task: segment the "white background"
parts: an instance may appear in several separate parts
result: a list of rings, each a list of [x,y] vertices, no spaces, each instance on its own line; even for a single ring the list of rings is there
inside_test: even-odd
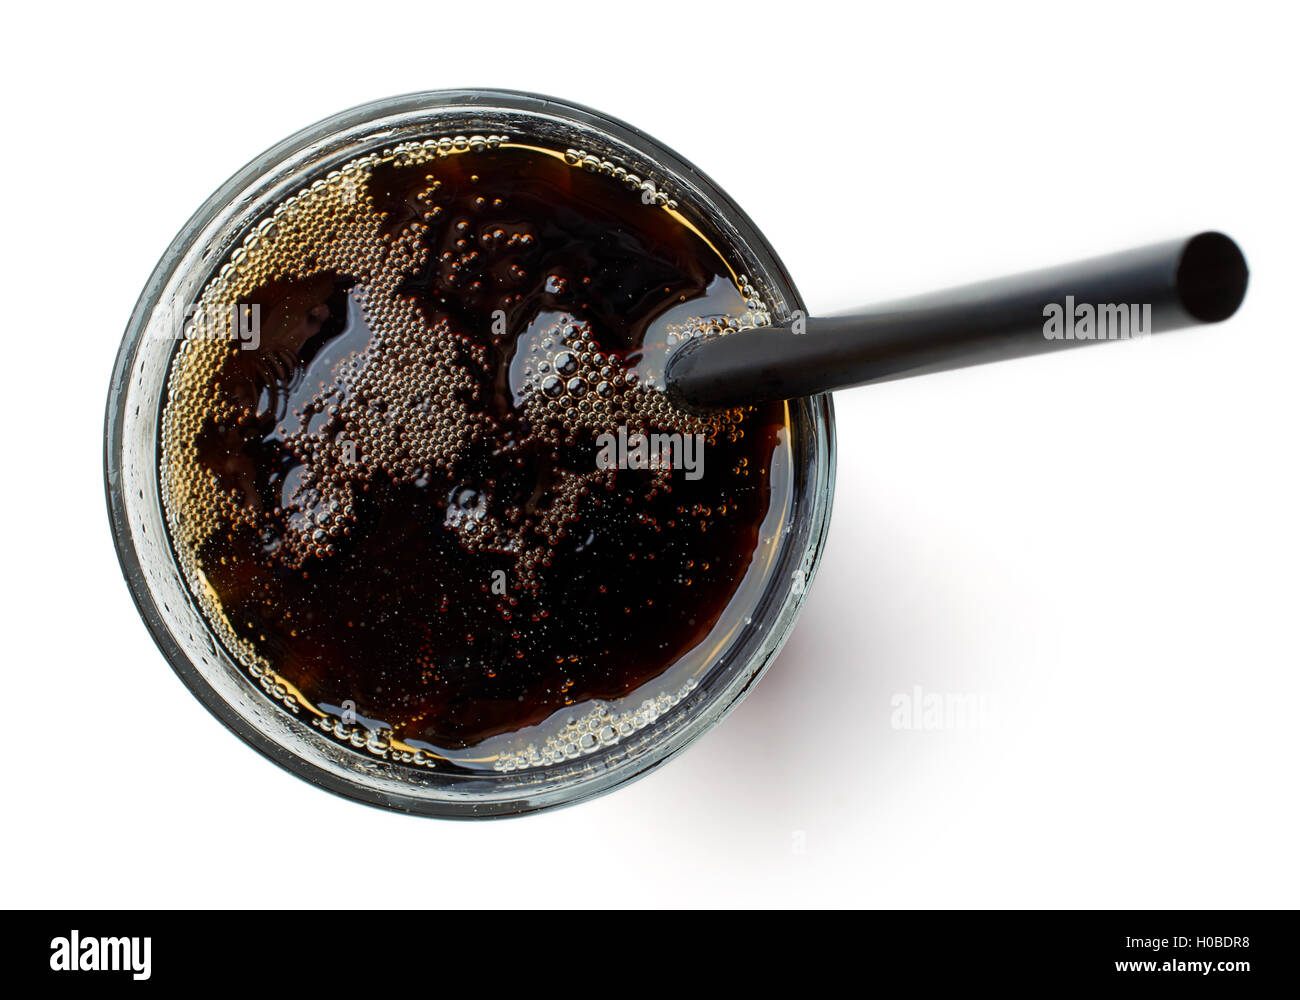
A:
[[[4,101],[3,591],[4,731],[0,903],[12,906],[194,906],[733,905],[1248,907],[1300,904],[1296,846],[1300,687],[1297,651],[1297,274],[1296,22],[1283,6],[1084,4],[1074,8],[824,4],[385,3],[369,4],[14,5],[7,13]],[[457,824],[389,815],[321,793],[262,759],[213,720],[173,675],[140,624],[115,560],[102,498],[102,407],[120,334],[154,262],[191,212],[241,164],[299,127],[366,100],[414,90],[475,85],[529,89],[586,103],[636,124],[693,160],[744,206],[778,249],[814,312],[827,312],[1219,227],[1240,241],[1252,266],[1251,290],[1238,317],[1219,327],[838,394],[839,482],[829,549],[795,634],[766,679],[720,727],[650,778],[574,809],[504,822]],[[997,715],[978,731],[906,731],[891,726],[891,698],[919,686],[927,693],[984,695]]]

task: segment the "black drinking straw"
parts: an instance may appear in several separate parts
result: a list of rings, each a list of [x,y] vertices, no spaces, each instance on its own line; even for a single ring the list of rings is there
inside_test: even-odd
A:
[[[1247,289],[1248,271],[1243,254],[1232,239],[1215,231],[1195,236],[886,304],[859,315],[807,319],[784,327],[764,328],[687,341],[670,359],[665,373],[668,393],[680,406],[700,410],[786,399],[1094,343],[1225,320],[1237,310]]]

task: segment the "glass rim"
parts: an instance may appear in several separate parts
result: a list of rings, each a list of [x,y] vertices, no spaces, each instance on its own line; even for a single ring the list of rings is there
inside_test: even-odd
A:
[[[780,258],[751,220],[714,181],[672,149],[630,125],[582,105],[527,92],[496,89],[428,90],[365,103],[328,117],[298,131],[251,160],[207,198],[165,250],[136,303],[117,354],[106,405],[104,471],[109,520],[121,569],[142,620],[166,661],[205,708],[248,745],[283,768],[314,785],[354,801],[403,812],[447,818],[507,817],[580,802],[616,788],[662,765],[722,719],[762,675],[784,645],[819,564],[829,524],[835,477],[834,416],[829,394],[795,404],[809,421],[815,452],[815,479],[803,494],[812,510],[791,515],[809,528],[799,564],[806,568],[805,587],[789,589],[758,647],[724,684],[708,692],[673,729],[653,721],[639,753],[566,784],[529,790],[525,781],[516,793],[498,797],[460,794],[444,797],[408,794],[337,773],[269,735],[220,692],[180,644],[148,579],[131,522],[132,499],[124,491],[124,455],[133,375],[150,320],[174,278],[189,268],[210,229],[275,170],[320,150],[321,143],[353,136],[382,147],[382,121],[423,113],[494,111],[553,118],[562,125],[599,131],[643,156],[666,177],[703,198],[696,209],[729,228],[728,237],[736,248],[751,254],[770,294],[779,293],[778,316],[804,306]],[[485,775],[482,779],[500,788],[505,776]],[[272,204],[281,198],[263,189],[258,196]],[[309,735],[320,736],[299,720],[294,719]],[[251,692],[261,696],[245,673]]]

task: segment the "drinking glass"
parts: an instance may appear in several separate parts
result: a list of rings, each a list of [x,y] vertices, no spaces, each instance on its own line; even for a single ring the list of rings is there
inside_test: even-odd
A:
[[[830,517],[835,473],[834,421],[829,394],[788,403],[786,451],[792,487],[775,517],[772,551],[761,578],[732,598],[746,602],[741,625],[700,645],[688,676],[668,689],[636,692],[605,713],[619,724],[595,723],[581,704],[550,733],[530,734],[527,740],[548,739],[552,752],[531,761],[505,737],[494,750],[432,765],[382,747],[348,744],[286,707],[285,693],[235,660],[207,624],[171,549],[159,482],[160,419],[185,309],[278,203],[357,157],[408,142],[441,142],[469,150],[492,136],[526,137],[532,143],[567,152],[577,167],[631,177],[649,197],[676,202],[675,210],[714,240],[720,253],[746,277],[775,323],[789,322],[803,302],[775,252],[741,209],[703,173],[661,143],[622,122],[587,108],[534,94],[494,90],[422,92],[366,104],[312,125],[257,157],[216,191],[182,229],[156,266],[132,314],[116,362],[108,398],[105,433],[105,477],[109,517],[121,566],[139,612],[167,661],[195,696],[234,733],[271,760],[317,786],[361,802],[416,814],[458,818],[505,816],[573,803],[619,786],[659,766],[723,718],[770,666],[789,634],[818,565]]]

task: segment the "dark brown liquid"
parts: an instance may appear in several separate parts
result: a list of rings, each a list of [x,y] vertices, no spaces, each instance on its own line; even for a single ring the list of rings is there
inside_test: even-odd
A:
[[[255,654],[315,708],[337,716],[345,706],[367,725],[410,745],[457,750],[543,720],[565,706],[626,695],[658,676],[711,633],[761,545],[760,528],[774,501],[770,470],[785,408],[737,411],[704,420],[678,413],[651,382],[672,323],[744,309],[734,278],[716,252],[673,213],[648,204],[607,176],[583,171],[546,152],[510,146],[419,162],[384,159],[365,170],[354,192],[279,220],[279,246],[236,298],[259,307],[260,342],[254,351],[235,342],[190,344],[174,367],[164,440],[164,482],[175,542],[210,589],[245,659]],[[600,469],[598,433],[697,433],[703,436],[703,475],[692,481],[684,469]]]

